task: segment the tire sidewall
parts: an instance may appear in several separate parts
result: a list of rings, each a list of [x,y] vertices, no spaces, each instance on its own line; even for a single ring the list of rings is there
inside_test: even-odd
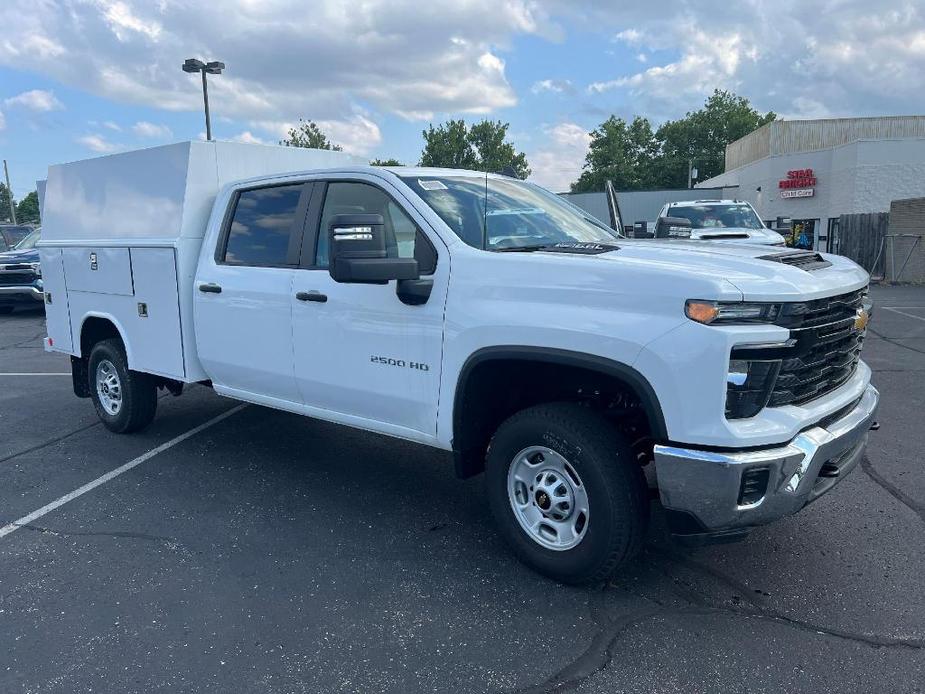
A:
[[[99,417],[108,428],[116,432],[125,431],[129,425],[133,403],[134,394],[126,359],[123,350],[111,341],[107,340],[96,344],[91,351],[88,367],[88,383],[93,404]],[[107,360],[112,363],[118,375],[122,392],[122,403],[118,413],[113,415],[106,411],[101,405],[97,391],[96,376],[98,365],[102,360]]]
[[[627,514],[632,512],[628,489],[614,489],[613,479],[607,479],[605,465],[626,465],[630,452],[618,437],[614,437],[612,451],[599,451],[600,446],[587,446],[580,434],[567,425],[552,419],[543,420],[538,417],[515,417],[501,427],[492,442],[486,461],[486,473],[489,500],[503,536],[522,559],[545,575],[570,583],[581,583],[599,572],[611,554],[614,546],[629,548],[630,538],[627,530],[632,521]],[[535,542],[520,525],[511,506],[507,488],[509,470],[516,453],[531,446],[544,446],[562,455],[576,471],[588,495],[589,510],[588,526],[584,536],[576,547],[560,551],[549,549]]]

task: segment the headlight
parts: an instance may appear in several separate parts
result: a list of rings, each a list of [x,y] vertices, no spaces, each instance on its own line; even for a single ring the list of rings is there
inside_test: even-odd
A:
[[[726,302],[695,300],[688,300],[685,305],[685,313],[687,317],[697,322],[705,324],[713,324],[772,323],[780,316],[781,305],[768,303]]]
[[[728,419],[737,419],[755,416],[766,406],[769,399],[781,367],[781,360],[747,360],[734,358],[730,360],[727,378],[727,392],[725,414]]]

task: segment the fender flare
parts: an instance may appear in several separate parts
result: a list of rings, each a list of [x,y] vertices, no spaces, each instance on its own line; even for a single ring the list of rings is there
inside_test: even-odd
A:
[[[110,314],[96,311],[88,311],[81,320],[74,349],[75,354],[81,358],[89,358],[90,354],[82,354],[82,338],[85,325],[88,319],[93,318],[103,319],[111,323],[115,328],[123,344],[126,354],[127,365],[131,368],[134,362],[132,350],[130,345],[126,338],[126,333],[124,328],[117,318]]]
[[[462,430],[462,400],[468,379],[476,366],[487,361],[500,360],[518,360],[548,363],[581,368],[600,372],[623,381],[631,388],[642,404],[655,442],[663,442],[668,440],[667,428],[662,409],[654,389],[646,378],[637,370],[621,362],[591,354],[555,348],[508,345],[482,348],[470,355],[460,371],[454,395],[452,420],[453,426],[454,450],[456,433]]]

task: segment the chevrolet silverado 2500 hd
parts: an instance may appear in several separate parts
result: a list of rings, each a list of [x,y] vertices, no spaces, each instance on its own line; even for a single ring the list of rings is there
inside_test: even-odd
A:
[[[650,484],[656,487],[673,533],[695,541],[731,539],[803,507],[844,478],[861,457],[879,404],[869,368],[859,359],[868,313],[866,272],[843,257],[746,244],[626,240],[554,195],[528,182],[470,171],[356,166],[341,153],[195,141],[49,168],[42,253],[48,332],[45,347],[71,355],[75,394],[91,398],[101,420],[114,432],[138,431],[154,418],[159,387],[178,394],[187,383],[206,383],[221,395],[427,444],[451,453],[461,478],[485,471],[490,506],[502,534],[527,565],[564,582],[600,581],[639,550],[647,530]]]

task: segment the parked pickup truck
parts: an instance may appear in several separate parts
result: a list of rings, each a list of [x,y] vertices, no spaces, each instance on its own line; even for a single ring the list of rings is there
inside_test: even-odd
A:
[[[42,253],[49,349],[71,355],[74,392],[91,399],[102,422],[115,433],[139,431],[154,418],[159,388],[179,395],[185,383],[204,383],[224,396],[422,443],[449,453],[459,478],[486,472],[488,502],[502,534],[527,565],[562,582],[601,581],[639,551],[646,534],[651,488],[656,489],[673,534],[692,542],[733,539],[801,508],[832,488],[859,462],[875,419],[879,396],[860,357],[869,312],[866,272],[846,258],[746,244],[628,240],[535,184],[474,171],[356,166],[344,153],[194,141],[49,168]]]
[[[43,283],[39,259],[39,253],[35,248],[41,234],[40,229],[34,229],[10,250],[0,253],[0,315],[12,313],[16,307],[31,308],[41,308],[43,300]]]
[[[668,203],[663,206],[656,223],[654,237],[659,238],[681,237],[694,240],[765,244],[766,245],[785,246],[785,238],[779,233],[766,226],[750,203],[739,200],[693,200]]]

